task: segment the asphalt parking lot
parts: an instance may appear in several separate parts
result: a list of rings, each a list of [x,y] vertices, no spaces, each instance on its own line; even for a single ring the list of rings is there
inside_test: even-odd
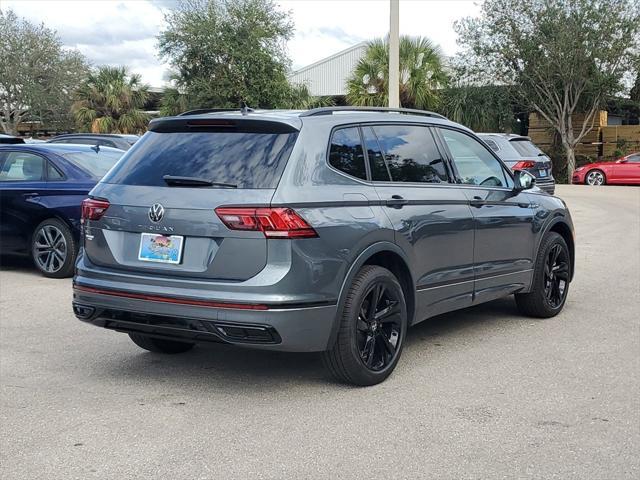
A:
[[[577,273],[563,314],[545,321],[520,317],[511,298],[432,319],[410,330],[401,362],[391,378],[379,386],[363,389],[336,385],[324,371],[319,356],[248,351],[224,346],[201,347],[181,356],[160,356],[142,351],[124,335],[82,324],[71,313],[71,281],[43,279],[24,261],[5,259],[0,279],[0,363],[1,409],[0,477],[4,479],[63,479],[374,478],[487,479],[491,478],[632,479],[640,477],[640,188],[560,186],[557,194],[566,200],[573,214],[577,236]]]

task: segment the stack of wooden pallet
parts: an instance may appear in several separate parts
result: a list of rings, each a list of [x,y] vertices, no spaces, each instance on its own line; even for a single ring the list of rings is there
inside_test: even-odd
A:
[[[603,127],[601,132],[602,150],[602,155],[606,158],[610,158],[614,157],[617,150],[629,153],[640,152],[640,125],[623,125],[613,126]]]
[[[608,116],[606,111],[598,111],[593,122],[593,127],[581,140],[576,149],[576,154],[590,156],[596,158],[601,155],[601,145],[600,147],[602,127],[606,127]],[[554,141],[555,130],[543,117],[536,113],[531,113],[529,117],[529,126],[528,135],[535,144],[545,152],[549,152],[552,148]],[[572,123],[574,127],[574,134],[579,136],[584,120],[585,114],[574,114],[572,117]]]

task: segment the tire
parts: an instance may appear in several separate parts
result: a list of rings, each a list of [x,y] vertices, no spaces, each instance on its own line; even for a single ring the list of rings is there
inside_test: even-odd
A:
[[[195,346],[191,343],[156,338],[141,334],[130,333],[129,336],[136,345],[144,349],[154,353],[173,354],[183,353],[189,351]]]
[[[54,218],[50,218],[40,223],[35,229],[31,238],[31,257],[36,268],[45,276],[51,278],[63,278],[72,276],[74,272],[75,264],[78,252],[78,245],[73,236],[68,226],[63,222]]]
[[[600,186],[606,184],[606,176],[603,171],[596,169],[591,170],[585,174],[585,184],[592,186]]]
[[[531,293],[515,294],[516,305],[521,313],[528,316],[540,318],[550,318],[561,312],[567,299],[570,284],[571,258],[568,247],[562,236],[554,232],[550,232],[544,237],[536,259]],[[555,260],[552,259],[552,255],[556,255]],[[553,271],[553,275],[549,275],[549,271]]]
[[[394,370],[400,358],[408,324],[406,303],[403,291],[396,277],[388,270],[380,266],[366,265],[358,273],[349,289],[339,320],[340,324],[336,341],[330,350],[323,353],[323,360],[327,368],[336,379],[345,383],[361,386],[371,386],[384,381]]]

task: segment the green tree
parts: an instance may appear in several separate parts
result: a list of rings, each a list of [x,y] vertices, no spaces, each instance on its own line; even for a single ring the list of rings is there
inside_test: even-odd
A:
[[[400,38],[399,54],[400,60],[400,103],[402,107],[410,108],[429,109],[437,108],[440,90],[448,81],[443,67],[444,59],[439,47],[426,38],[404,36]],[[350,104],[360,106],[388,106],[388,96],[389,48],[387,39],[376,39],[368,44],[367,50],[347,82],[347,100]]]
[[[142,109],[148,97],[148,86],[142,83],[139,75],[135,74],[128,75],[126,67],[117,67],[103,66],[92,72],[76,92],[77,99],[72,108],[78,128],[95,133],[139,133],[145,130],[149,120],[148,116]]]
[[[484,86],[460,84],[446,88],[441,92],[441,103],[438,111],[453,121],[460,123],[478,132],[512,132],[515,114],[518,110],[514,105],[510,87],[490,85]]]
[[[465,19],[456,25],[460,44],[464,47],[463,58],[476,78],[489,79],[498,84],[513,85],[518,95],[551,124],[557,132],[566,155],[568,178],[572,176],[575,166],[575,147],[593,127],[596,114],[607,97],[622,90],[622,79],[631,66],[640,36],[640,3],[636,0],[485,0],[479,17]],[[579,112],[586,114],[584,121],[575,126],[572,115]]]
[[[64,49],[55,31],[49,29],[42,25],[36,25],[18,17],[13,11],[0,12],[0,126],[5,133],[17,134],[17,125],[26,120],[44,122],[48,127],[65,128],[70,122],[69,109],[73,101],[73,92],[87,75],[88,67],[83,56],[77,51]]]
[[[177,87],[185,94],[189,108],[224,107],[237,107],[242,101],[253,107],[273,108],[281,106],[287,101],[290,88],[286,78],[288,63],[285,46],[293,31],[293,26],[286,13],[279,10],[272,0],[187,0],[166,15],[167,29],[159,35],[159,47],[161,56],[169,61],[176,73]]]

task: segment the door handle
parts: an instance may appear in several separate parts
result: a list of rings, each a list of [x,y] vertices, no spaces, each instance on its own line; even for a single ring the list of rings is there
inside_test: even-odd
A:
[[[395,208],[399,208],[404,205],[408,204],[408,200],[404,199],[402,196],[398,195],[392,195],[391,199],[387,200],[385,202],[387,206],[390,206]]]
[[[521,208],[527,208],[531,207],[531,204],[524,202],[520,202],[522,203],[518,203],[518,206]]]
[[[474,196],[472,200],[470,200],[469,204],[474,207],[479,208],[486,204],[486,202],[479,196]]]

